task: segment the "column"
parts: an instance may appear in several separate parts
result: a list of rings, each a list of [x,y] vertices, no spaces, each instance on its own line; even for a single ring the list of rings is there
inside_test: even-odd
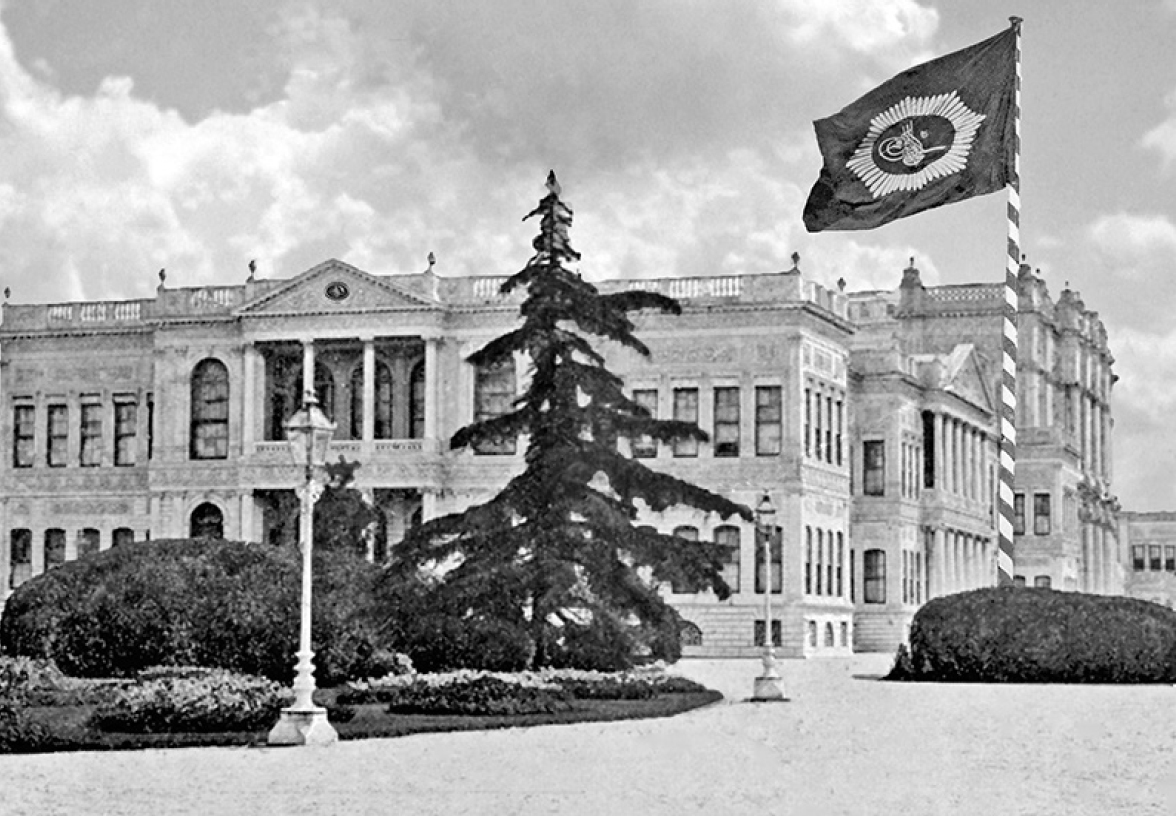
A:
[[[252,490],[245,490],[240,497],[238,540],[249,542],[257,541],[254,528],[255,520],[255,508]]]
[[[942,532],[944,559],[944,594],[951,594],[957,591],[957,587],[955,581],[955,569],[954,532],[945,528]]]
[[[362,440],[368,442],[374,439],[375,427],[375,351],[374,338],[364,338],[362,342],[363,346],[362,402],[363,406],[362,423]]]
[[[246,342],[243,347],[242,425],[241,434],[242,448],[245,455],[251,454],[256,437],[257,400],[257,365],[260,355],[254,343]]]
[[[941,526],[934,529],[934,553],[933,574],[935,578],[935,596],[947,595],[949,591],[947,584],[947,565],[945,531]]]
[[[805,412],[802,422],[807,423],[805,445],[805,449],[814,457],[816,456],[815,437],[815,428],[817,420],[815,413],[814,405],[816,390],[810,383],[806,389]]]
[[[958,495],[962,493],[961,486],[961,448],[960,423],[954,419],[950,419],[950,426],[951,458],[951,488],[952,492]]]
[[[946,447],[944,438],[945,434],[944,414],[936,412],[933,417],[934,423],[934,458],[935,488],[942,493],[946,488],[946,470],[945,465]]]
[[[424,435],[426,439],[435,439],[438,435],[439,420],[438,413],[440,403],[438,396],[439,379],[438,374],[438,355],[439,339],[435,337],[426,337],[425,342],[425,368],[424,372],[425,384],[425,403],[424,407],[425,419]]]
[[[314,386],[315,352],[313,339],[306,339],[302,341],[303,349],[303,362],[302,379],[303,399],[307,393],[314,393]]]
[[[10,587],[11,579],[10,575],[11,555],[11,532],[0,529],[0,601],[6,599],[11,593]],[[8,516],[6,502],[0,502],[0,511],[6,519]]]

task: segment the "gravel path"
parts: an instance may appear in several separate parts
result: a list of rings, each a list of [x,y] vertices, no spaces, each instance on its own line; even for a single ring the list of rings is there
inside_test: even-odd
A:
[[[0,757],[0,814],[217,814],[543,814],[696,814],[810,814],[1043,816],[1176,814],[1176,687],[930,685],[882,683],[872,679],[889,668],[887,655],[858,655],[853,658],[782,662],[791,702],[779,704],[744,703],[759,668],[757,661],[684,661],[677,670],[724,692],[726,702],[665,720],[559,726],[346,742],[325,748],[212,748]]]

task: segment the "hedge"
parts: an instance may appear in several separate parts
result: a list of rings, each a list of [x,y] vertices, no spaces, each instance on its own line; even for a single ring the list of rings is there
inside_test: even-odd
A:
[[[1176,683],[1176,612],[1154,603],[1131,598],[1025,588],[986,588],[933,599],[917,611],[912,624],[909,653],[897,660],[891,678],[956,682],[1151,683]]]
[[[85,677],[131,677],[153,665],[191,665],[222,668],[287,683],[292,679],[298,638],[301,562],[298,549],[209,539],[139,541],[63,564],[23,584],[10,596],[0,622],[0,653],[52,660],[66,674]],[[379,570],[359,558],[338,552],[316,557],[314,568],[313,644],[318,684],[327,686],[347,679],[383,675],[393,670],[399,657],[381,640],[369,586]]]

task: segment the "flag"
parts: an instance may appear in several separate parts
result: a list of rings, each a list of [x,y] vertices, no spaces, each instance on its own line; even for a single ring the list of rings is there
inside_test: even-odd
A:
[[[804,220],[807,231],[871,229],[924,210],[999,190],[1013,178],[1016,149],[1016,29],[1010,28],[992,38],[912,68],[892,78],[832,116],[813,122],[824,165],[805,205]]]

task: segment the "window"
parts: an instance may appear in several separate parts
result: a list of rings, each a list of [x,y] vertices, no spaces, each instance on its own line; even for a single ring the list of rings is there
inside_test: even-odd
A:
[[[1176,546],[1164,546],[1164,558],[1165,562],[1164,567],[1165,571],[1173,572],[1176,571]]]
[[[813,550],[814,542],[813,529],[807,525],[805,529],[806,535],[805,577],[805,594],[812,594],[813,588]]]
[[[1048,535],[1051,531],[1051,517],[1050,494],[1046,493],[1038,493],[1034,495],[1034,533],[1037,535]]]
[[[153,394],[148,394],[146,398],[147,402],[147,458],[152,460],[154,451],[154,424],[155,406]]]
[[[740,531],[738,527],[726,525],[715,528],[714,537],[715,543],[725,549],[726,555],[722,572],[722,576],[733,594],[740,592],[740,568],[741,564],[740,553]]]
[[[84,528],[77,531],[76,544],[77,557],[80,558],[99,552],[100,546],[100,534],[98,530],[93,528]]]
[[[64,467],[68,462],[68,406],[61,404],[50,404],[47,410],[47,464],[51,467]]]
[[[1034,588],[1043,588],[1047,589],[1051,588],[1051,579],[1049,575],[1039,575],[1034,577]]]
[[[829,595],[833,595],[834,562],[833,564],[834,548],[834,539],[832,531],[828,531],[826,537],[827,554],[825,559],[826,569],[825,592]]]
[[[375,361],[373,373],[373,435],[375,439],[392,439],[392,377],[389,367],[381,361]],[[364,412],[364,368],[362,364],[353,369],[350,381],[350,439],[358,440],[363,438]],[[325,387],[325,380],[331,376],[326,371],[321,384]],[[320,369],[316,365],[316,379],[320,376]]]
[[[808,645],[815,649],[817,645],[818,629],[816,621],[807,621],[807,637]]]
[[[840,467],[843,463],[843,436],[844,414],[844,406],[842,400],[836,401],[836,430],[834,447],[835,449],[835,463]]]
[[[513,359],[508,359],[498,364],[491,366],[478,366],[475,375],[475,422],[484,422],[509,413],[512,409],[516,393],[516,373]],[[513,455],[516,451],[517,439],[511,437],[485,441],[474,446],[475,453],[485,455]]]
[[[228,455],[229,396],[229,372],[223,363],[215,359],[206,359],[197,364],[191,378],[190,459],[226,459]]]
[[[831,648],[835,646],[834,628],[831,622],[826,622],[825,629],[824,646],[827,648]]]
[[[674,388],[673,393],[673,418],[678,421],[694,424],[698,423],[698,388]],[[673,456],[678,457],[695,457],[698,453],[698,440],[692,436],[675,440],[673,444]]]
[[[424,438],[426,409],[426,399],[425,364],[423,360],[412,367],[410,375],[410,396],[411,410],[409,436],[415,439]]]
[[[738,457],[740,450],[740,389],[736,387],[715,387],[714,392],[714,456],[719,457]]]
[[[635,389],[632,395],[633,402],[640,406],[649,412],[650,417],[656,419],[658,414],[658,389]],[[652,458],[657,456],[657,442],[651,436],[642,435],[631,440],[631,447],[632,455],[636,458]]]
[[[822,396],[819,390],[814,389],[813,394],[813,400],[814,404],[813,411],[814,418],[813,422],[814,438],[814,456],[819,462],[825,458],[824,442],[825,436],[825,417],[822,408]]]
[[[115,439],[114,462],[115,466],[127,466],[135,464],[135,443],[137,432],[137,404],[129,401],[119,401],[114,404],[115,418]]]
[[[856,588],[855,584],[856,568],[856,551],[851,548],[849,552],[849,594],[851,603],[856,601]]]
[[[805,456],[812,456],[812,409],[813,393],[811,388],[806,388],[804,393],[805,397],[804,422]]]
[[[701,588],[698,584],[685,580],[676,580],[671,582],[671,588],[672,592],[680,594],[687,594],[699,592]],[[691,526],[681,526],[674,529],[673,535],[686,540],[694,542],[699,540],[698,528]]]
[[[840,531],[836,533],[837,546],[836,565],[836,595],[839,597],[844,597],[843,586],[844,542],[844,534]]]
[[[863,490],[865,495],[878,496],[884,495],[885,462],[885,454],[884,441],[880,440],[863,441]]]
[[[1024,588],[1026,585],[1026,578],[1022,575],[1015,575],[1013,581],[1013,586],[1016,588]]]
[[[815,594],[820,595],[824,594],[823,588],[824,542],[824,531],[820,529],[816,529],[816,552],[815,575]]]
[[[864,552],[863,575],[863,591],[865,603],[886,603],[886,553],[880,549],[871,549]]]
[[[915,603],[923,603],[925,599],[924,594],[924,553],[920,552],[915,554]]]
[[[31,405],[16,405],[13,410],[14,445],[13,450],[13,467],[18,468],[28,468],[33,466],[35,447],[35,407]]]
[[[1132,548],[1132,555],[1133,569],[1136,571],[1142,571],[1146,568],[1145,557],[1145,547],[1142,545],[1134,545]]]
[[[923,447],[923,487],[929,489],[935,488],[935,415],[930,411],[924,411],[922,415]]]
[[[189,537],[194,538],[201,538],[220,539],[224,538],[223,515],[220,508],[208,501],[197,506],[190,515],[190,528]]]
[[[754,620],[754,630],[753,637],[755,646],[764,646],[766,628],[764,619]],[[782,622],[778,619],[771,620],[772,642],[772,646],[777,647],[782,646]]]
[[[847,622],[840,622],[840,646],[845,647],[849,647],[849,634],[848,636],[849,628]]]
[[[101,462],[102,446],[102,405],[98,403],[82,403],[81,408],[80,439],[80,464],[85,467],[99,466]]]
[[[825,412],[826,416],[825,435],[825,461],[830,464],[834,463],[833,442],[833,400],[831,396],[825,397]]]
[[[66,559],[65,547],[66,541],[66,535],[64,529],[54,528],[45,530],[44,539],[44,556],[46,569],[63,564]]]
[[[126,545],[134,542],[135,538],[134,531],[129,528],[121,527],[113,530],[112,537],[112,547],[116,547]]]
[[[1158,545],[1151,545],[1148,547],[1149,565],[1149,569],[1153,571],[1161,571],[1162,567],[1162,562],[1161,558],[1162,548]]]
[[[1023,535],[1026,529],[1025,520],[1025,496],[1022,492],[1014,494],[1013,519],[1013,532],[1017,535]]]
[[[756,456],[778,456],[782,449],[782,392],[780,386],[760,386],[755,389],[756,401],[755,434]]]
[[[12,530],[10,534],[10,588],[16,588],[32,577],[32,535],[31,530],[20,528]]]
[[[692,622],[688,621],[683,621],[679,629],[679,637],[681,646],[703,646],[703,635],[700,628]]]
[[[769,572],[771,577],[771,593],[776,594],[782,594],[782,567],[783,563],[782,540],[782,531],[781,527],[775,527],[773,532],[768,533],[770,544],[770,567],[766,567],[764,561],[764,549],[763,533],[757,529],[755,536],[755,593],[764,594]]]

